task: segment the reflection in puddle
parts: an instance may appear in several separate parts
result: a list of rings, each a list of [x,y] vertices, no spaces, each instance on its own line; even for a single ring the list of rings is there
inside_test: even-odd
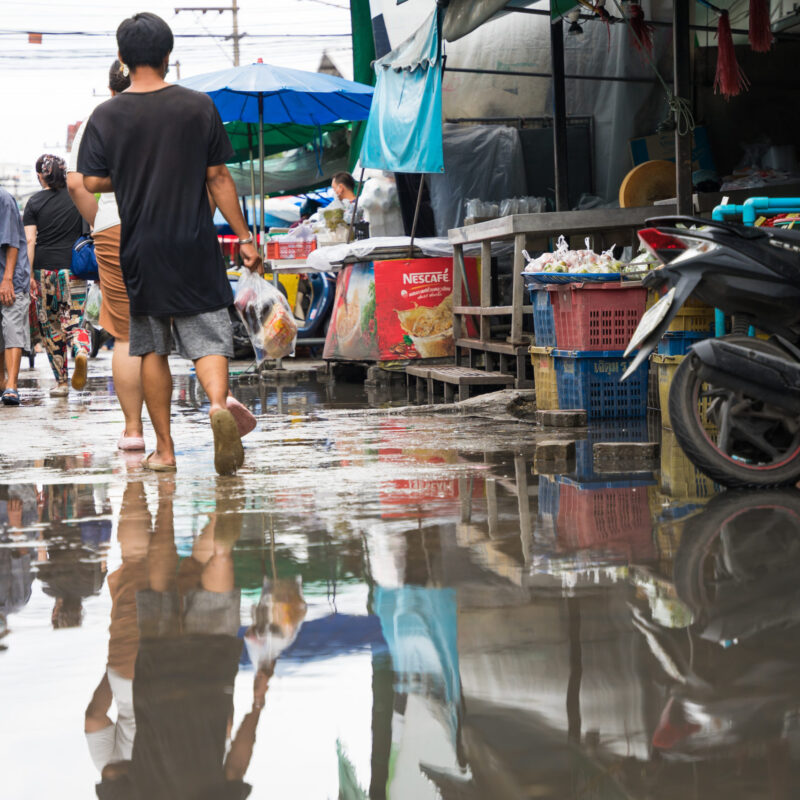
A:
[[[48,796],[128,798],[633,798],[792,798],[800,785],[800,651],[796,627],[800,619],[800,492],[711,493],[663,448],[661,471],[599,475],[581,453],[567,475],[532,474],[535,432],[530,426],[453,417],[356,415],[318,409],[292,418],[274,413],[248,453],[248,473],[219,480],[199,471],[157,477],[115,460],[91,481],[69,481],[69,473],[94,467],[66,455],[26,468],[31,482],[0,486],[0,570],[2,739],[10,797]],[[30,752],[47,753],[57,768],[31,775]],[[664,458],[674,494],[664,494]]]

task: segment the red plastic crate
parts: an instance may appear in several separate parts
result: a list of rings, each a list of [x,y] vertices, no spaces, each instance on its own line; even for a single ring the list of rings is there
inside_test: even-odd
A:
[[[575,350],[625,350],[645,311],[646,291],[639,283],[587,283],[562,284],[548,287],[553,308],[557,348]]]
[[[292,241],[284,242],[267,242],[266,247],[266,256],[270,259],[305,259],[316,247],[316,242],[312,241]]]
[[[656,556],[653,540],[648,498],[648,487],[644,485],[615,487],[601,484],[562,483],[560,487],[558,519],[558,543],[568,549],[596,549],[620,553],[635,561],[653,560]]]

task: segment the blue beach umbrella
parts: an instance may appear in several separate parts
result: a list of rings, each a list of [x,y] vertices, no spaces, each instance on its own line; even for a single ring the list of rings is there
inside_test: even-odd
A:
[[[325,74],[298,70],[265,64],[260,59],[255,63],[200,75],[178,81],[181,86],[208,94],[213,100],[224,122],[243,122],[258,125],[260,175],[261,217],[263,221],[264,187],[264,125],[299,125],[317,128],[336,122],[364,120],[368,118],[373,94],[373,87]]]

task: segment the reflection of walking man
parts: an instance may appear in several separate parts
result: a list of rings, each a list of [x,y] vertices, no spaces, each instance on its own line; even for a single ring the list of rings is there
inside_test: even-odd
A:
[[[131,88],[96,108],[86,126],[77,164],[88,192],[115,192],[121,220],[120,260],[130,301],[131,318],[129,354],[142,357],[142,378],[145,400],[157,439],[156,450],[142,464],[157,471],[175,470],[175,453],[170,431],[171,376],[167,358],[171,351],[173,331],[180,350],[194,362],[197,376],[210,400],[210,415],[215,447],[215,467],[220,474],[231,474],[243,463],[243,451],[236,423],[226,406],[228,390],[228,358],[233,357],[231,321],[227,310],[233,300],[213,223],[207,191],[238,237],[245,266],[260,271],[261,263],[240,208],[234,183],[224,163],[234,155],[218,113],[209,96],[164,82],[174,36],[165,22],[154,14],[142,13],[122,22],[117,31],[120,61],[130,70]]]
[[[2,273],[0,280],[0,366],[2,382],[2,404],[19,406],[18,377],[23,349],[29,349],[29,324],[28,319],[31,285],[31,270],[28,258],[25,232],[20,214],[15,201],[7,191],[0,187],[0,269]]]
[[[149,532],[146,500],[140,483],[128,486],[120,515],[119,534],[125,563],[126,551],[136,574],[130,585],[145,581],[135,593],[135,608],[125,601],[126,641],[136,638],[135,665],[130,663],[130,647],[126,651],[132,672],[132,704],[136,729],[132,744],[111,729],[107,713],[112,696],[101,683],[87,711],[87,732],[96,722],[106,739],[103,753],[92,743],[92,753],[103,778],[96,791],[99,798],[244,800],[251,792],[244,779],[249,764],[271,668],[257,673],[254,683],[252,708],[243,720],[228,750],[233,718],[233,688],[243,644],[237,636],[240,620],[240,593],[234,582],[233,547],[241,532],[243,499],[239,485],[218,484],[216,508],[203,532],[196,538],[191,556],[180,560],[176,549],[173,526],[174,478],[160,477],[158,507],[154,528]],[[122,630],[112,610],[112,640]],[[109,644],[109,658],[119,642]],[[118,583],[108,579],[113,594]],[[119,745],[112,750],[112,735]]]

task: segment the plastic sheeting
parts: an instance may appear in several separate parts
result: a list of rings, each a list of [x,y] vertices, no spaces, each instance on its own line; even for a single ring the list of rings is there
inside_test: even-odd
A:
[[[518,133],[515,128],[492,125],[474,126],[444,125],[444,148],[445,174],[430,177],[429,185],[438,236],[446,236],[449,229],[461,226],[465,217],[464,201],[469,197],[495,201],[527,195],[524,159]]]
[[[565,64],[567,74],[602,75],[617,77],[652,79],[652,82],[620,82],[584,80],[567,80],[566,89],[568,115],[592,115],[594,122],[595,193],[607,201],[617,201],[621,182],[633,165],[629,141],[634,138],[652,134],[668,112],[663,88],[655,82],[652,70],[640,54],[630,43],[629,32],[624,25],[612,25],[609,32],[603,24],[596,22],[583,23],[584,34],[580,36],[565,36]],[[671,74],[671,29],[656,27],[654,35],[655,55],[661,74],[668,78]],[[643,3],[646,19],[670,19],[668,4]],[[609,11],[616,14],[616,7],[610,6]],[[666,11],[659,13],[659,7]]]
[[[281,125],[264,124],[264,152],[266,156],[289,151],[311,144],[318,146],[326,134],[352,124],[347,122],[341,122],[319,127],[287,124]],[[225,129],[234,151],[234,155],[227,163],[236,163],[249,160],[251,151],[257,157],[259,150],[259,128],[257,124],[241,122],[225,123]]]
[[[450,0],[443,22],[443,36],[448,41],[454,41],[473,31],[507,5],[507,0]]]
[[[316,188],[329,185],[333,176],[338,172],[347,170],[349,158],[349,146],[345,130],[327,135],[321,156],[316,150],[302,148],[287,152],[284,156],[266,159],[264,163],[264,179],[265,191],[269,194],[298,194]],[[238,194],[250,196],[252,191],[249,161],[238,166],[228,165],[235,182]],[[259,184],[259,162],[254,161],[254,170],[257,192]]]
[[[439,36],[435,10],[414,35],[400,46],[376,62],[377,83],[360,157],[362,166],[394,172],[417,173],[438,173],[444,170],[441,127],[442,113],[442,71],[439,59]]]
[[[548,17],[510,12],[498,15],[447,47],[447,67],[443,82],[443,103],[444,119],[526,118],[552,115],[552,81],[548,78],[450,72],[451,67],[550,73],[550,21]],[[654,82],[633,83],[567,80],[567,114],[594,117],[595,192],[606,201],[616,199],[621,181],[632,166],[629,139],[652,134],[667,111],[663,90]],[[566,73],[654,79],[653,71],[631,43],[626,25],[617,24],[608,29],[598,21],[585,21],[582,36],[565,36]],[[371,0],[372,13],[382,15],[392,44],[409,35],[414,14],[418,20],[433,7],[433,0],[411,0],[397,7],[392,0]],[[655,55],[662,75],[671,76],[670,52],[670,28],[657,28],[655,34]],[[646,19],[671,20],[671,3],[643,1]],[[616,6],[609,5],[609,12],[618,16]],[[543,2],[533,7],[548,8]]]
[[[318,248],[310,253],[307,259],[308,270],[333,271],[347,259],[362,262],[368,262],[380,257],[380,251],[407,249],[411,244],[410,237],[401,236],[397,237],[377,237],[354,241],[350,243]],[[422,252],[423,256],[436,257],[452,257],[452,246],[446,238],[436,238],[420,238],[414,240],[414,248]]]

